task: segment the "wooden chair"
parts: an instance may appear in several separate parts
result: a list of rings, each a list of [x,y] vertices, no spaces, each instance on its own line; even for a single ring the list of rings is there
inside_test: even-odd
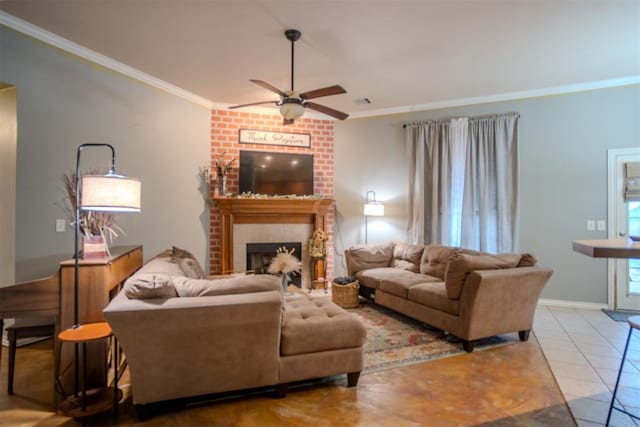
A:
[[[13,384],[15,368],[15,357],[18,339],[35,338],[53,338],[55,333],[55,317],[29,317],[15,319],[15,324],[6,327],[9,346],[7,393],[13,395]],[[3,320],[0,318],[0,331],[2,330]],[[51,342],[55,350],[55,339]],[[1,359],[1,348],[0,350],[0,361]]]
[[[13,394],[13,378],[15,369],[15,356],[17,345],[17,340],[22,338],[51,337],[55,336],[55,323],[59,310],[59,277],[57,273],[44,278],[0,287],[0,333],[3,332],[4,318],[13,318],[17,320],[14,325],[7,327],[9,346],[8,393]]]

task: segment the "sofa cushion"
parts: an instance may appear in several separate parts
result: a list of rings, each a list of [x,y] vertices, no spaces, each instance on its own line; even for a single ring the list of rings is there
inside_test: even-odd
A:
[[[431,282],[429,283],[424,283],[413,286],[408,290],[408,299],[419,304],[423,305],[454,315],[459,315],[459,300],[450,299],[447,294],[446,287],[444,282]]]
[[[355,276],[359,281],[361,286],[363,286],[374,289],[379,289],[383,280],[398,282],[408,282],[413,284],[428,281],[441,281],[441,279],[418,273],[414,273],[409,271],[391,267],[384,268],[376,268],[360,271]]]
[[[271,291],[281,289],[280,279],[271,275],[260,275],[251,275],[212,280],[202,279],[194,279],[186,277],[172,277],[173,283],[179,297],[212,296]]]
[[[389,242],[387,243],[377,244],[357,245],[349,248],[349,252],[351,260],[350,264],[351,270],[351,274],[355,274],[359,271],[367,269],[389,267],[391,263],[395,242]]]
[[[146,263],[135,273],[133,277],[138,274],[162,273],[171,276],[184,276],[184,272],[180,266],[177,261],[167,257],[157,257],[152,259]]]
[[[171,276],[164,274],[152,273],[148,274],[142,273],[144,274],[137,274],[130,279],[125,287],[125,295],[131,299],[142,299],[159,298],[176,297],[177,293],[172,281]]]
[[[422,274],[426,274],[434,276],[444,280],[446,268],[450,257],[454,254],[456,248],[447,246],[431,244],[425,247],[421,260],[420,271]]]
[[[392,268],[393,267],[406,270],[416,273],[420,271],[420,263],[424,248],[422,245],[413,245],[397,242],[393,250]]]
[[[435,282],[441,282],[443,281],[433,276],[424,275],[417,273],[406,272],[398,269],[398,274],[389,277],[380,281],[380,285],[379,289],[385,292],[404,298],[408,298],[408,290],[412,287],[422,283]]]
[[[343,309],[325,297],[309,297],[305,295],[285,296],[285,318],[281,334],[281,356],[287,356],[350,348],[361,347],[366,340],[366,330],[358,318],[353,314]]]
[[[437,277],[444,280],[449,259],[454,253],[459,252],[476,255],[481,254],[481,252],[472,250],[436,244],[426,245],[421,259],[420,270],[421,273]]]
[[[479,255],[474,255],[466,254],[460,251],[456,251],[450,258],[446,271],[445,283],[448,297],[452,299],[459,299],[462,289],[463,284],[470,272],[477,270],[486,270],[510,268],[515,268],[520,261],[521,255],[517,254],[507,254],[491,255],[487,254]]]

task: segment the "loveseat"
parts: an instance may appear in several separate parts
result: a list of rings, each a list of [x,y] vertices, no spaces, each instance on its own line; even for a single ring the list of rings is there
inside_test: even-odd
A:
[[[104,309],[104,315],[122,346],[130,371],[133,402],[140,417],[145,418],[153,407],[150,403],[235,390],[273,386],[280,397],[286,395],[288,383],[315,378],[348,373],[348,386],[356,386],[363,363],[363,345],[367,336],[364,327],[357,318],[325,298],[315,298],[302,294],[283,295],[279,278],[269,275],[245,275],[205,277],[197,261],[187,252],[173,248],[154,257],[124,283],[123,288]]]
[[[356,277],[359,281],[361,294],[373,299],[375,303],[389,308],[446,332],[461,340],[466,351],[472,352],[476,340],[500,334],[518,331],[521,340],[526,342],[532,327],[537,301],[546,283],[552,274],[552,269],[536,266],[536,258],[529,254],[505,254],[493,255],[470,250],[439,245],[412,245],[400,242],[389,242],[380,244],[359,245],[348,248],[345,252],[348,274]]]

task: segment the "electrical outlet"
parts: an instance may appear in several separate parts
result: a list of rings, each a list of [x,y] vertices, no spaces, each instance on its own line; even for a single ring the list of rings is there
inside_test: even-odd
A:
[[[597,220],[597,230],[600,231],[606,231],[606,224],[605,220]]]
[[[590,231],[595,231],[596,229],[596,221],[594,220],[587,220],[587,230]]]
[[[66,223],[64,219],[56,219],[56,232],[65,232],[66,227]]]

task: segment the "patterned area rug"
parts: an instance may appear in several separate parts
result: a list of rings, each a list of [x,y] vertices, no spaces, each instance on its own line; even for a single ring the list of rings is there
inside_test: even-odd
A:
[[[398,313],[376,305],[361,298],[361,305],[357,308],[347,309],[362,320],[367,330],[367,342],[365,346],[365,367],[362,374],[375,372],[465,353],[460,342],[449,342],[444,333]],[[474,351],[479,351],[519,341],[516,334],[510,334],[484,339],[477,342]]]
[[[614,310],[602,309],[603,312],[609,316],[612,320],[620,322],[628,322],[629,317],[636,316],[640,315],[640,312],[636,311]]]

